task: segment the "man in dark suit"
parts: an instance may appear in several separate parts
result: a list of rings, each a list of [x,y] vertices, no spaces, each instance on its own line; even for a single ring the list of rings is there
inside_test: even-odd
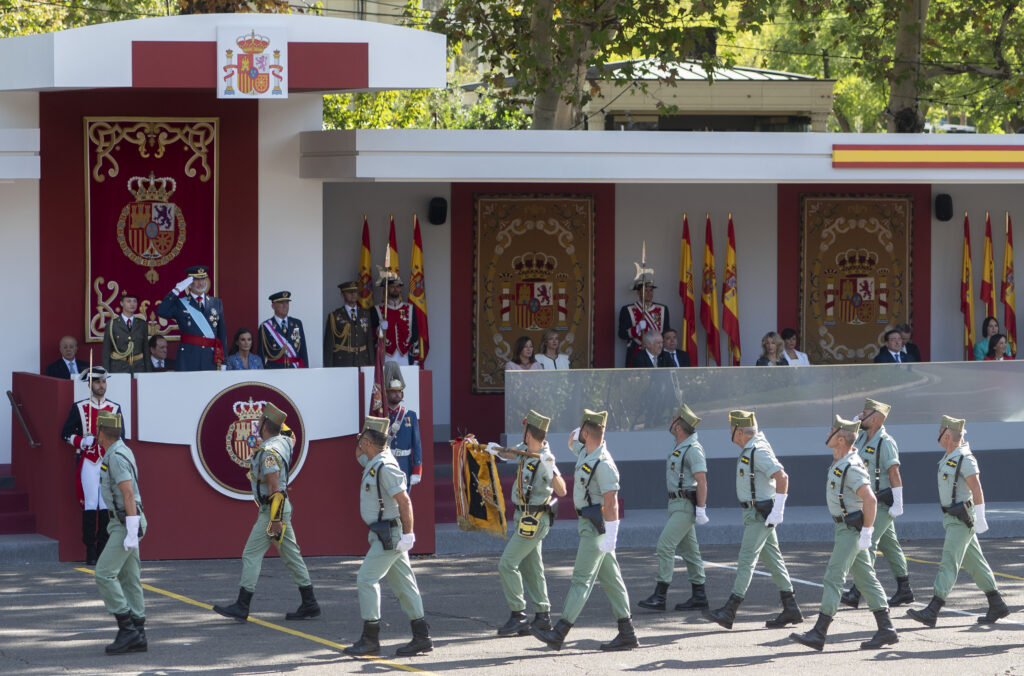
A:
[[[150,371],[157,372],[162,372],[173,371],[175,366],[175,359],[167,359],[168,347],[167,340],[162,336],[158,335],[154,335],[150,337],[148,342],[149,348]]]
[[[659,366],[666,367],[687,367],[691,366],[690,359],[687,352],[678,348],[678,332],[673,329],[669,329],[663,332],[663,339],[664,349],[659,358]]]
[[[874,359],[874,363],[903,363],[917,361],[902,351],[903,345],[903,341],[901,333],[898,329],[890,329],[885,334],[885,342]]]
[[[200,265],[188,268],[186,272],[189,276],[170,291],[157,308],[157,315],[177,322],[181,341],[179,345],[175,366],[177,371],[217,370],[225,360],[226,330],[221,299],[209,295],[210,283],[208,267]]]
[[[643,336],[643,349],[633,355],[630,368],[651,368],[662,366],[661,358],[664,356],[663,349],[663,338],[661,333],[651,330],[647,330]]]
[[[266,369],[308,368],[308,357],[306,340],[301,320],[289,316],[291,296],[289,291],[279,291],[269,296],[275,316],[263,322],[259,329],[259,354],[263,357]]]
[[[60,358],[46,366],[44,372],[46,376],[65,379],[84,372],[88,367],[88,363],[77,358],[78,341],[73,336],[63,336],[59,343]]]
[[[920,351],[917,345],[911,342],[912,330],[908,323],[900,323],[894,329],[900,331],[903,343],[902,354],[903,361],[909,361],[918,362],[922,361]]]

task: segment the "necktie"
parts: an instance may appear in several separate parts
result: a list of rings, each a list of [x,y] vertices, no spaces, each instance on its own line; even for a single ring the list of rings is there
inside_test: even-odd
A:
[[[130,317],[127,321],[127,326],[130,330],[132,324],[132,320]]]
[[[351,320],[355,320],[357,316],[357,312],[355,308],[349,308],[349,312]]]
[[[672,355],[672,359],[676,367],[677,366],[678,368],[679,364],[678,359],[677,360],[677,356],[673,351]]]
[[[69,373],[73,375],[78,374],[77,363],[73,360],[68,363]]]
[[[897,352],[896,355],[896,362],[898,363],[902,363],[901,354],[902,353]]]
[[[164,368],[164,362],[163,360],[159,360],[158,363],[158,368]]]

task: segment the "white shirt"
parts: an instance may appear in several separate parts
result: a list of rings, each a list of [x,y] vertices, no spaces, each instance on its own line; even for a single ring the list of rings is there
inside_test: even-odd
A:
[[[154,368],[164,368],[164,360],[155,357],[151,355],[151,361]]]
[[[903,363],[903,359],[901,355],[905,353],[901,352],[893,352],[889,350],[894,360],[895,361],[899,363]]]
[[[124,321],[126,325],[130,326],[131,322],[133,318],[132,316],[122,314],[121,316]]]
[[[798,350],[794,350],[796,357],[791,357],[785,349],[782,354],[786,359],[789,365],[810,365],[807,354]]]
[[[345,310],[351,319],[357,319],[357,313],[358,309],[356,305],[348,306],[350,305],[344,305]]]
[[[656,356],[651,353],[647,350],[645,350],[645,351],[650,359],[654,367],[658,367],[658,359],[660,355]]]
[[[540,362],[545,370],[565,370],[569,369],[569,363],[568,356],[564,354],[557,354],[554,359],[551,358],[542,353],[535,354],[536,362]]]

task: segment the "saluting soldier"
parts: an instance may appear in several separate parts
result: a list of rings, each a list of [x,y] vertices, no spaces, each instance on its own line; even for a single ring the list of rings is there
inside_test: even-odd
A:
[[[755,413],[743,410],[732,410],[729,415],[732,441],[742,449],[737,461],[736,488],[743,514],[744,529],[733,590],[724,607],[704,615],[726,629],[732,628],[736,612],[749,586],[757,559],[766,565],[780,593],[782,611],[773,618],[766,621],[766,627],[777,628],[799,623],[803,620],[779,545],[775,527],[783,521],[789,478],[763,433],[758,428]]]
[[[198,265],[186,269],[187,277],[176,285],[165,297],[156,310],[159,316],[176,321],[180,336],[180,341],[175,362],[176,371],[217,370],[225,361],[226,328],[222,300],[209,295],[210,283],[208,266]]]
[[[385,577],[411,622],[412,641],[397,649],[396,656],[409,656],[432,651],[433,647],[424,613],[422,600],[408,554],[415,542],[413,507],[406,486],[406,476],[388,447],[389,419],[367,416],[356,446],[356,459],[364,468],[360,482],[360,516],[369,528],[368,539],[370,546],[357,574],[358,601],[363,622],[362,634],[357,642],[342,651],[353,656],[374,655],[380,652],[380,583]]]
[[[971,575],[976,584],[986,595],[989,607],[987,613],[976,620],[980,624],[990,624],[1009,615],[1009,610],[997,588],[993,573],[981,549],[977,535],[989,530],[985,513],[985,501],[981,483],[979,465],[965,438],[965,420],[942,415],[938,442],[945,452],[938,464],[937,483],[945,533],[941,562],[934,584],[934,595],[925,608],[908,610],[908,616],[930,627],[934,627],[939,613],[956,581],[961,566]]]
[[[509,620],[497,632],[498,636],[527,635],[531,626],[546,630],[551,629],[550,608],[542,557],[542,543],[555,519],[557,499],[552,500],[552,493],[563,498],[567,493],[565,484],[546,439],[550,419],[530,409],[524,421],[524,443],[526,451],[540,455],[537,459],[519,455],[516,478],[512,491],[512,501],[516,507],[513,522],[513,533],[507,544],[499,562],[499,572],[503,591],[511,613]],[[533,603],[535,616],[531,624],[527,619],[524,586]],[[503,451],[498,454],[505,459],[514,459],[516,455]]]
[[[694,526],[710,522],[706,514],[707,486],[707,464],[704,450],[698,439],[696,428],[701,421],[684,402],[675,413],[669,429],[676,442],[666,461],[666,477],[668,497],[668,520],[658,540],[657,551],[659,566],[655,591],[651,596],[638,602],[639,607],[665,611],[667,591],[673,579],[676,552],[681,548],[692,590],[691,598],[674,606],[676,610],[704,609],[709,607],[705,587],[706,577]]]
[[[891,409],[890,405],[867,398],[860,416],[860,430],[854,444],[855,449],[867,468],[872,489],[878,503],[871,546],[868,552],[874,566],[876,562],[876,551],[880,550],[884,555],[897,582],[897,589],[888,602],[889,607],[912,603],[914,596],[910,585],[907,562],[895,531],[894,518],[903,514],[903,488],[897,444],[883,426]],[[859,606],[860,593],[854,584],[841,598],[841,603],[855,608]]]
[[[618,632],[613,640],[600,646],[602,651],[623,651],[639,647],[630,616],[628,596],[615,554],[620,521],[618,507],[619,473],[604,440],[607,411],[595,412],[585,408],[580,428],[570,436],[570,448],[577,458],[574,474],[574,503],[578,517],[579,546],[574,566],[571,585],[559,621],[551,630],[530,626],[531,634],[554,649],[560,650],[568,633],[581,613],[595,582],[599,582],[608,598],[617,621]]]
[[[135,316],[138,305],[138,296],[132,293],[124,292],[121,298],[121,314],[109,320],[105,331],[102,350],[102,360],[104,368],[110,373],[139,373],[152,370],[151,363],[147,358],[148,346],[148,324],[143,316]]]
[[[300,592],[301,603],[297,610],[286,614],[287,621],[318,617],[321,613],[292,525],[292,505],[287,493],[294,437],[283,432],[286,414],[271,403],[265,403],[258,426],[262,445],[250,457],[250,470],[247,475],[250,480],[254,500],[258,506],[258,515],[242,554],[242,572],[237,602],[228,606],[214,605],[213,610],[222,615],[243,622],[247,620],[253,595],[265,554],[272,544],[277,547],[280,556]]]
[[[324,365],[338,367],[371,365],[374,345],[369,312],[358,304],[359,284],[355,281],[349,281],[338,285],[345,304],[328,315],[324,338]]]
[[[876,518],[876,499],[871,487],[868,470],[853,445],[861,422],[844,420],[836,414],[825,444],[832,452],[833,461],[826,477],[826,503],[835,525],[834,546],[823,581],[823,591],[819,614],[814,627],[806,633],[790,635],[790,639],[819,651],[823,650],[829,627],[838,608],[842,585],[848,572],[852,572],[855,582],[863,592],[875,617],[878,630],[869,641],[861,643],[861,649],[873,649],[897,643],[899,639],[891,621],[883,590],[877,579],[871,557],[868,550],[871,546]]]
[[[307,345],[302,322],[296,318],[289,316],[290,304],[292,297],[290,291],[284,290],[270,295],[274,316],[261,323],[259,331],[259,350],[267,369],[308,368]]]

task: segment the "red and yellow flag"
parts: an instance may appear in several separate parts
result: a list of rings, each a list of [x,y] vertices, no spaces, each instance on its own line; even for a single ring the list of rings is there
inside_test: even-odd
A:
[[[961,310],[964,321],[964,341],[965,359],[969,360],[973,359],[973,346],[975,341],[974,322],[973,292],[970,241],[969,220],[965,211],[964,228],[964,238],[962,260],[961,287]]]
[[[717,283],[716,279],[714,253],[710,218],[708,213],[706,221],[705,250],[704,254],[702,288],[701,321],[705,329],[706,337],[706,365],[712,357],[717,365],[721,365],[720,332],[718,313]]]
[[[986,316],[996,317],[996,298],[994,290],[994,261],[992,237],[990,216],[986,211],[986,220],[985,243],[983,263],[983,272],[980,293],[980,298],[985,306]]]
[[[1003,266],[1000,296],[1004,306],[1004,324],[1009,351],[1015,358],[1017,355],[1017,347],[1016,340],[1017,334],[1015,312],[1015,291],[1012,234],[1012,225],[1009,213],[1006,212],[1006,236],[1003,260]]]
[[[696,322],[694,285],[691,242],[687,217],[684,213],[681,247],[679,293],[683,303],[684,313],[683,329],[681,335],[683,348],[688,354],[691,366],[697,366]]]
[[[730,212],[727,233],[728,243],[722,290],[723,300],[722,329],[729,341],[729,349],[732,366],[739,366],[741,354],[738,309],[738,282],[736,266],[736,255],[734,229],[732,217]]]
[[[388,249],[386,259],[386,266],[387,270],[397,276],[400,274],[398,254],[397,249],[395,223],[393,215],[390,218],[390,225]]]
[[[424,272],[424,261],[420,228],[418,216],[414,214],[413,245],[411,260],[409,301],[417,308],[416,317],[418,333],[418,354],[417,359],[422,369],[429,350],[429,339],[427,309],[427,301],[425,293]]]
[[[370,240],[368,224],[365,214],[364,219],[362,235],[362,244],[360,256],[358,279],[359,291],[359,303],[362,308],[369,310],[374,306],[373,289],[372,261],[370,249]]]

